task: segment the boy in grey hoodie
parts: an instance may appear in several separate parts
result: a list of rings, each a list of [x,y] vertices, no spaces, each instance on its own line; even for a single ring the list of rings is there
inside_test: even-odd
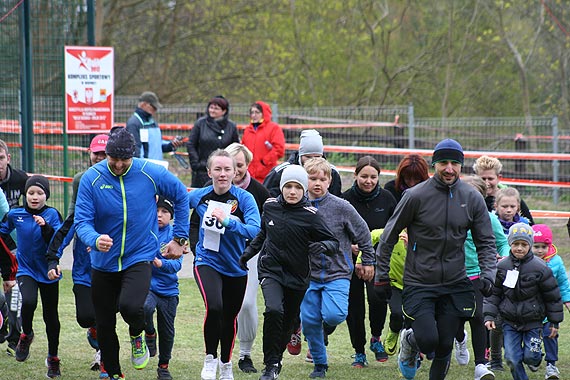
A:
[[[307,340],[314,364],[314,371],[310,374],[310,378],[324,378],[328,368],[325,341],[325,336],[333,331],[336,326],[344,321],[348,313],[348,301],[350,282],[353,270],[357,270],[357,275],[366,281],[372,280],[374,273],[375,253],[371,243],[370,231],[365,221],[349,202],[328,192],[329,185],[331,180],[331,166],[324,158],[312,158],[305,163],[305,168],[308,174],[308,196],[312,205],[318,209],[320,214],[340,243],[339,247],[340,251],[338,255],[327,256],[323,254],[311,256],[311,277],[309,287],[305,294],[301,307],[301,321],[303,332]],[[351,245],[357,243],[362,252],[362,263],[353,266]]]

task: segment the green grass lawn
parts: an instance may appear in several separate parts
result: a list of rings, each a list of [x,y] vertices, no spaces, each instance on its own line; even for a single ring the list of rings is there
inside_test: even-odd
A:
[[[176,321],[176,336],[170,368],[174,379],[200,379],[204,350],[202,327],[204,312],[203,302],[193,279],[184,278],[180,280],[181,298]],[[89,365],[93,357],[94,352],[87,343],[85,330],[79,327],[75,320],[75,310],[70,271],[65,271],[64,278],[59,285],[61,294],[59,306],[61,326],[60,348],[59,355],[62,361],[62,379],[98,379],[98,373],[89,370]],[[400,379],[395,356],[384,363],[374,362],[372,353],[368,350],[369,368],[357,369],[351,367],[353,353],[346,325],[342,324],[330,338],[329,349],[329,368],[326,378],[335,379],[369,380],[374,379]],[[41,305],[38,305],[34,319],[35,339],[31,347],[31,356],[26,362],[20,363],[4,354],[0,356],[0,379],[21,380],[45,378],[46,370],[44,362],[47,351],[47,343],[43,321],[41,317]],[[133,369],[130,363],[130,346],[126,325],[119,316],[118,327],[121,349],[121,364],[127,380],[145,380],[156,379],[157,358],[152,358],[146,369],[138,371]],[[313,365],[303,361],[307,345],[304,341],[302,354],[298,356],[291,356],[285,353],[283,370],[280,379],[307,379]],[[564,379],[570,371],[570,352],[569,335],[566,329],[567,324],[561,324],[561,331],[559,368]],[[447,379],[456,380],[472,379],[474,367],[472,360],[467,367],[459,367],[453,358]],[[262,356],[261,347],[261,330],[263,303],[260,290],[259,295],[260,324],[259,333],[254,346],[253,360],[258,369],[261,369]],[[243,374],[237,367],[238,344],[236,343],[234,359],[234,375],[236,379],[258,379],[260,374]],[[424,362],[415,379],[421,380],[428,379],[429,362]],[[544,379],[544,363],[536,374],[529,371],[529,379],[540,380]],[[497,372],[497,380],[512,378],[509,372]],[[3,354],[6,346],[5,342],[0,348]]]

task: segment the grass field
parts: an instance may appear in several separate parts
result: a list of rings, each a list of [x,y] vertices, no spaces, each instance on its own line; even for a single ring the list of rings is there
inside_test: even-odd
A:
[[[174,379],[200,379],[204,347],[201,329],[204,312],[203,303],[193,279],[186,278],[180,280],[181,296],[176,323],[176,337],[170,369]],[[71,273],[65,270],[60,286],[61,293],[59,306],[61,325],[60,350],[59,355],[62,361],[62,379],[98,379],[98,373],[89,370],[89,365],[93,357],[94,352],[87,343],[85,330],[79,327],[75,320],[74,298],[71,289]],[[346,324],[342,324],[330,338],[329,349],[329,370],[326,378],[359,380],[380,379],[397,379],[401,378],[396,366],[396,358],[392,357],[385,363],[372,362],[373,354],[368,350],[369,367],[361,369],[351,368],[352,352]],[[26,362],[20,363],[4,354],[0,356],[0,380],[24,380],[45,378],[46,370],[44,362],[47,351],[47,341],[44,334],[45,329],[41,315],[41,305],[39,305],[34,319],[35,339],[31,347],[31,356]],[[130,363],[130,347],[126,325],[119,317],[118,328],[121,345],[121,364],[127,380],[147,380],[156,379],[157,358],[152,358],[146,369],[138,371],[133,369]],[[285,353],[283,370],[280,379],[307,379],[313,365],[303,361],[307,346],[304,342],[302,355],[292,356]],[[567,324],[562,323],[561,330],[559,368],[564,379],[570,372],[570,335],[566,329]],[[474,366],[472,360],[467,367],[459,367],[453,359],[447,379],[456,380],[472,379]],[[253,360],[257,367],[261,368],[262,355],[261,350],[262,297],[259,291],[260,329],[254,348]],[[237,367],[237,357],[234,355],[234,377],[240,380],[259,378],[259,374],[243,374]],[[428,379],[429,362],[425,362],[415,378],[421,380]],[[536,374],[529,372],[529,378],[535,380],[544,379],[544,363]],[[497,372],[497,380],[511,379],[510,372]],[[1,352],[5,351],[6,343],[0,345]],[[236,342],[235,352],[237,355],[238,347]]]

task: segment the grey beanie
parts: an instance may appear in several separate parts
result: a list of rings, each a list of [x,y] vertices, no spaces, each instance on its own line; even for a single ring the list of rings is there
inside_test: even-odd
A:
[[[280,190],[282,191],[283,187],[289,182],[295,182],[299,184],[303,187],[303,191],[306,192],[308,187],[308,177],[307,173],[303,167],[299,165],[291,164],[283,170],[280,182]]]
[[[107,144],[105,150],[106,154],[114,158],[121,159],[128,159],[133,157],[135,152],[135,141],[134,137],[126,128],[122,127],[115,127],[111,129]]]
[[[511,245],[517,240],[521,240],[525,241],[532,247],[534,240],[534,233],[533,229],[530,225],[523,223],[516,223],[509,228],[508,240],[508,244]]]
[[[321,154],[322,156],[324,150],[322,138],[318,131],[314,129],[308,130],[303,130],[300,136],[299,156],[310,154]]]

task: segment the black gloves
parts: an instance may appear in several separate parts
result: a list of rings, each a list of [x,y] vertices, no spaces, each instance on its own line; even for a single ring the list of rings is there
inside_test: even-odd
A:
[[[484,297],[488,297],[492,295],[493,285],[494,287],[493,282],[488,279],[484,277],[480,277],[480,287],[479,289],[481,293]]]
[[[326,252],[327,250],[326,246],[321,242],[312,242],[314,243],[310,243],[308,247],[309,254],[314,255],[318,255]]]
[[[250,257],[246,254],[245,253],[241,255],[239,259],[239,264],[240,268],[247,271],[248,269],[247,262],[249,261]]]
[[[378,279],[380,280],[374,282],[374,290],[376,294],[380,299],[385,300],[389,300],[391,297],[392,291],[390,281],[389,279]]]

